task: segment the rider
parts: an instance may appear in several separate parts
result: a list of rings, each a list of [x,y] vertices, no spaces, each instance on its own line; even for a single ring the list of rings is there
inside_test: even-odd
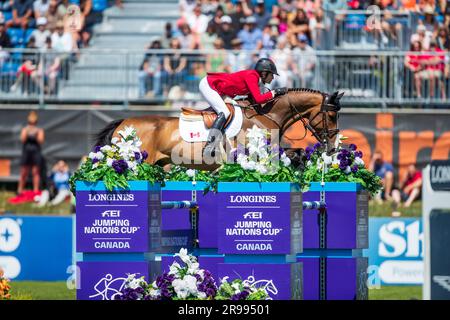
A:
[[[215,130],[219,130],[223,134],[226,121],[230,113],[221,96],[227,96],[231,98],[242,95],[251,95],[254,101],[258,104],[263,104],[277,96],[286,94],[288,90],[284,87],[273,90],[262,94],[259,88],[260,83],[265,84],[271,83],[273,79],[273,74],[278,75],[276,67],[272,60],[266,58],[262,58],[257,61],[254,69],[240,71],[233,73],[209,73],[199,82],[199,88],[202,95],[205,99],[214,109],[217,112],[218,116],[213,124],[209,135],[203,152],[211,155],[214,148],[215,134]]]

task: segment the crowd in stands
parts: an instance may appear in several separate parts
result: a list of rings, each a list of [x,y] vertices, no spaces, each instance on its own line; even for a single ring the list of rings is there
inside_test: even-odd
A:
[[[14,92],[20,87],[25,95],[33,91],[41,90],[47,94],[55,94],[57,89],[57,80],[62,77],[67,80],[71,62],[76,61],[78,49],[88,47],[93,31],[93,26],[102,21],[102,14],[107,5],[107,0],[0,0],[0,70],[2,75],[9,73],[15,75],[15,80],[11,87],[5,90]],[[17,52],[11,55],[9,51],[3,50],[14,48],[34,49],[44,53],[43,58],[31,51]],[[3,64],[11,58],[12,64]],[[121,5],[121,1],[117,1],[116,5]]]

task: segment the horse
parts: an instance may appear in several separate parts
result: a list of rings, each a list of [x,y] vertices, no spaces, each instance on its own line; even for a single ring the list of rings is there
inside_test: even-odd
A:
[[[340,109],[340,100],[344,93],[335,92],[331,95],[317,90],[302,88],[290,88],[286,94],[275,98],[263,105],[257,105],[241,104],[243,115],[242,128],[244,132],[255,125],[260,128],[271,130],[275,129],[279,130],[279,138],[281,139],[286,131],[296,122],[301,121],[305,128],[305,137],[308,130],[320,142],[325,144],[328,155],[335,151],[335,141],[339,131],[337,127],[338,113]],[[190,150],[188,156],[184,155],[183,165],[192,169],[212,170],[218,168],[218,164],[207,164],[201,159],[192,163],[195,155],[193,150],[201,150],[205,142],[187,142],[182,139],[179,132],[179,118],[150,115],[116,120],[110,123],[96,135],[96,145],[101,146],[110,144],[112,137],[119,137],[118,132],[126,127],[133,126],[142,142],[141,150],[146,150],[149,155],[146,162],[163,166],[173,163],[172,155],[175,150]]]

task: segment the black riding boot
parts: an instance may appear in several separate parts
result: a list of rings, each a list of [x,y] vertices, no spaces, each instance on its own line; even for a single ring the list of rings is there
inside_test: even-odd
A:
[[[203,154],[204,156],[208,156],[215,157],[215,149],[216,143],[215,143],[217,131],[215,130],[219,130],[223,136],[224,130],[224,126],[227,120],[223,112],[220,112],[217,117],[212,126],[210,130],[206,145],[205,146],[203,150]]]

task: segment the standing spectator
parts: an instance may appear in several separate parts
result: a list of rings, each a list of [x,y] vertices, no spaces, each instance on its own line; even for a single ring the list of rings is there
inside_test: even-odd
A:
[[[150,82],[152,89],[151,97],[161,96],[162,92],[161,81],[162,72],[162,58],[160,54],[154,51],[162,48],[161,43],[158,39],[152,42],[151,45],[146,48],[146,50],[153,50],[151,51],[146,53],[144,60],[141,64],[138,77],[139,81],[139,97],[143,97],[147,95],[149,91],[148,87]]]
[[[39,19],[41,17],[45,17],[47,12],[49,8],[49,1],[47,0],[35,0],[33,4],[33,8],[34,14],[35,19]]]
[[[250,16],[246,18],[246,23],[243,30],[239,31],[238,36],[241,40],[243,44],[242,48],[245,50],[255,50],[258,46],[260,41],[261,43],[262,39],[262,32],[260,29],[256,28],[256,20],[254,16]]]
[[[308,45],[308,40],[305,34],[301,34],[298,38],[299,42],[297,47],[293,50],[294,61],[297,61],[294,65],[294,72],[297,76],[297,78],[300,82],[299,86],[303,88],[309,88],[312,86],[312,82],[314,78],[314,72],[317,61],[315,51],[312,47]]]
[[[223,41],[223,45],[226,50],[228,50],[232,49],[232,40],[236,38],[236,31],[233,29],[232,22],[231,18],[228,16],[223,16],[221,19],[221,27],[218,33],[218,37]]]
[[[30,27],[34,27],[33,12],[33,0],[14,0],[12,8],[12,19],[6,23],[7,28],[12,27],[19,27],[24,30]]]
[[[251,60],[247,52],[242,50],[242,40],[238,38],[232,40],[232,46],[233,50],[228,52],[226,64],[226,72],[231,73],[250,68]]]
[[[264,5],[264,0],[257,0],[257,4],[255,7],[255,12],[254,16],[256,20],[256,27],[261,30],[268,24],[270,19],[271,19],[271,16],[270,12],[267,12]]]
[[[394,210],[391,215],[395,217],[402,215],[397,210],[398,207],[401,206],[401,202],[404,201],[403,207],[407,208],[410,207],[414,200],[418,199],[420,195],[422,186],[422,174],[420,170],[418,170],[414,164],[410,164],[405,175],[400,182],[399,189],[394,189],[392,192],[392,198],[394,202]]]
[[[393,184],[394,179],[393,168],[392,164],[384,161],[382,151],[376,150],[373,155],[371,160],[369,164],[369,170],[373,172],[382,179],[382,183],[384,188],[383,192],[377,195],[377,201],[381,203],[383,201],[383,197],[386,201],[391,199],[391,195]]]
[[[187,59],[185,55],[180,53],[179,50],[182,49],[180,41],[176,38],[172,38],[170,45],[170,49],[175,51],[172,53],[166,54],[163,59],[163,66],[164,70],[163,74],[163,78],[169,87],[170,87],[183,81],[185,76],[187,75]]]
[[[214,47],[214,53],[210,54],[207,55],[207,57],[206,68],[207,72],[226,72],[225,66],[226,52],[223,47],[223,42],[221,39],[217,38],[213,43]]]
[[[41,17],[37,19],[37,29],[34,30],[31,34],[35,39],[36,47],[40,49],[45,47],[47,38],[51,36],[51,35],[50,31],[46,29],[46,27],[47,21],[45,17]]]
[[[22,155],[20,163],[20,177],[17,192],[19,197],[23,197],[24,190],[28,176],[31,170],[34,196],[39,194],[41,178],[40,175],[40,169],[42,162],[41,146],[43,145],[45,137],[43,129],[37,126],[38,116],[35,111],[30,111],[28,118],[28,124],[21,131],[20,139],[22,143]]]

